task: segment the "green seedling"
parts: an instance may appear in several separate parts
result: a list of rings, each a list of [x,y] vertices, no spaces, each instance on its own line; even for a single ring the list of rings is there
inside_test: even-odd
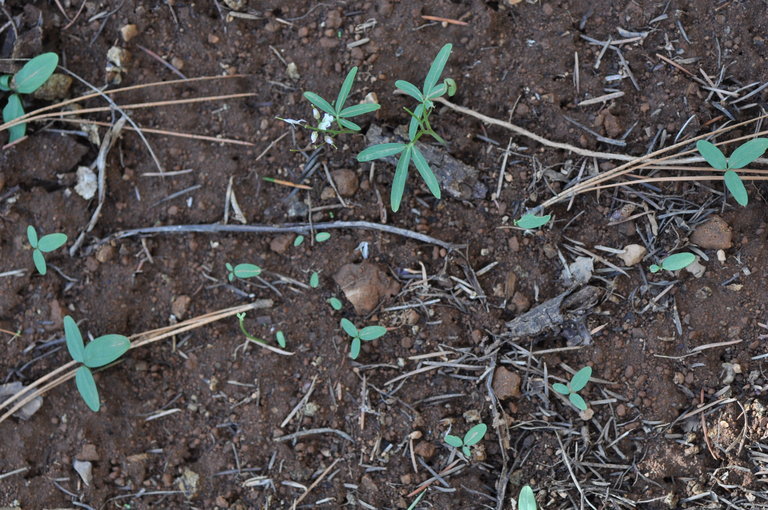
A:
[[[335,297],[330,297],[327,301],[334,310],[338,311],[342,309],[342,303],[339,299]]]
[[[673,271],[677,271],[683,269],[691,264],[695,261],[696,257],[693,253],[687,252],[683,252],[671,255],[662,260],[661,265],[652,264],[649,268],[651,273],[656,273],[662,270]]]
[[[448,434],[444,437],[445,442],[449,445],[456,448],[461,448],[462,452],[467,458],[471,458],[471,452],[470,447],[480,442],[487,432],[487,426],[483,423],[474,426],[467,431],[463,439],[459,437]]]
[[[94,412],[98,412],[100,408],[100,400],[97,388],[91,370],[114,362],[130,349],[131,343],[127,337],[115,334],[110,334],[101,336],[84,345],[83,338],[75,321],[69,316],[65,316],[63,320],[67,347],[73,360],[83,364],[76,370],[75,379],[77,389],[88,407]]]
[[[276,340],[278,344],[281,348],[285,348],[286,346],[286,342],[284,333],[281,331],[277,331],[276,336]]]
[[[28,241],[33,250],[33,261],[36,268],[41,275],[47,274],[47,267],[43,253],[51,252],[59,248],[65,244],[67,240],[67,234],[59,233],[48,234],[39,239],[36,229],[30,225],[27,230]]]
[[[340,324],[343,331],[352,338],[350,353],[350,358],[354,360],[359,356],[361,345],[361,341],[371,341],[382,337],[387,331],[385,327],[381,326],[368,326],[358,330],[354,324],[346,318],[342,318]]]
[[[20,94],[30,94],[42,86],[53,73],[58,65],[58,56],[54,53],[45,53],[35,57],[27,62],[15,75],[0,75],[0,91],[11,92],[6,104],[2,111],[4,124],[13,121],[25,115]],[[26,123],[21,123],[9,128],[9,142],[13,142],[23,137],[26,132]]]
[[[538,228],[544,225],[550,221],[552,215],[538,216],[531,214],[524,214],[519,220],[515,220],[514,225],[524,229],[533,229]]]
[[[536,502],[534,494],[532,489],[529,485],[525,485],[521,490],[518,497],[517,506],[517,510],[536,510]]]
[[[235,278],[242,279],[250,278],[258,276],[262,271],[260,267],[253,264],[239,264],[233,267],[228,261],[225,265],[228,272],[228,279],[231,283]]]
[[[303,235],[299,235],[294,239],[293,246],[296,247],[297,247],[301,245],[305,239]]]
[[[587,410],[587,405],[583,398],[577,393],[587,385],[592,373],[592,367],[586,366],[574,374],[571,380],[567,385],[559,383],[553,383],[553,389],[560,394],[568,396],[569,400],[574,406],[583,411]]]
[[[327,232],[320,232],[316,234],[315,239],[316,242],[324,242],[330,239],[331,238],[331,234]]]
[[[438,83],[451,52],[453,46],[446,43],[438,53],[431,65],[421,90],[416,86],[404,80],[397,80],[394,85],[420,103],[412,111],[405,109],[411,117],[408,130],[409,143],[386,143],[369,146],[357,155],[358,161],[365,162],[399,155],[390,195],[391,208],[395,212],[399,210],[405,187],[409,165],[412,162],[432,194],[437,198],[441,199],[441,190],[437,179],[423,155],[416,145],[417,141],[425,134],[429,135],[440,143],[447,143],[432,128],[429,117],[434,108],[434,100],[446,94],[453,96],[456,91],[456,82],[452,79],[448,78]]]
[[[316,272],[312,272],[311,276],[310,277],[309,284],[311,288],[317,288],[319,285],[319,274]]]
[[[719,148],[707,140],[699,140],[696,145],[698,151],[711,167],[720,170],[725,170],[724,179],[726,187],[740,205],[745,206],[749,203],[746,189],[739,175],[734,170],[742,168],[759,158],[768,150],[768,138],[755,138],[741,145],[733,151],[730,158],[726,158]]]

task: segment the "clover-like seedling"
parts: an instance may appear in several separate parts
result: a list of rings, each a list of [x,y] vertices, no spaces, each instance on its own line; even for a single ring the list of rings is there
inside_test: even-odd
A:
[[[394,85],[420,103],[412,111],[405,109],[411,117],[408,132],[409,143],[387,143],[370,146],[359,153],[357,157],[358,161],[365,162],[399,155],[390,195],[391,209],[396,213],[400,206],[406,183],[409,165],[412,162],[432,194],[437,198],[441,199],[441,192],[438,180],[431,169],[426,159],[415,144],[426,133],[442,144],[447,143],[434,130],[430,124],[429,117],[434,108],[434,100],[446,94],[453,96],[456,91],[456,82],[452,79],[448,78],[438,83],[451,52],[453,46],[446,43],[438,53],[430,67],[421,90],[416,86],[404,80],[397,80]]]
[[[574,374],[571,380],[567,385],[559,383],[553,383],[553,389],[560,394],[568,396],[570,402],[576,407],[582,411],[587,410],[587,405],[583,398],[577,393],[587,385],[592,373],[592,367],[586,366]]]
[[[354,360],[359,356],[361,345],[361,341],[371,341],[382,337],[387,331],[385,327],[381,326],[367,326],[358,330],[354,324],[346,318],[341,318],[340,325],[344,332],[352,338],[349,357]]]
[[[518,497],[517,506],[517,510],[536,510],[536,502],[534,494],[532,489],[529,485],[525,485],[521,490]]]
[[[525,214],[519,219],[514,221],[514,225],[521,228],[526,229],[533,229],[538,228],[544,225],[550,221],[552,215],[538,216],[531,214]]]
[[[687,252],[681,252],[669,256],[663,259],[660,265],[652,264],[649,268],[650,273],[656,273],[662,270],[673,271],[677,271],[683,269],[691,264],[695,261],[696,257],[693,253]]]
[[[734,170],[742,168],[759,158],[768,150],[768,138],[755,138],[741,145],[733,151],[730,158],[726,158],[719,148],[707,140],[699,140],[696,145],[698,151],[711,167],[720,170],[725,170],[724,179],[726,187],[740,205],[744,206],[748,205],[748,195],[745,187],[739,175]]]
[[[243,263],[233,267],[228,261],[225,265],[228,272],[228,279],[231,283],[235,278],[244,279],[259,276],[262,271],[260,267],[253,264]]]
[[[54,53],[45,53],[30,59],[15,75],[0,75],[0,91],[11,92],[6,104],[2,112],[4,124],[10,122],[25,115],[20,94],[30,94],[42,86],[55,70],[58,64],[58,56]],[[9,142],[13,142],[23,137],[26,132],[26,123],[20,123],[9,128]]]
[[[33,261],[36,268],[41,275],[47,274],[47,267],[43,253],[51,252],[59,248],[65,244],[67,240],[66,234],[62,233],[45,234],[42,238],[38,238],[37,230],[30,225],[27,230],[28,241],[33,250]]]
[[[487,432],[487,426],[483,423],[474,426],[467,431],[463,439],[457,436],[447,434],[444,438],[445,442],[449,445],[456,448],[461,448],[462,453],[468,458],[472,457],[470,447],[480,442]]]
[[[98,412],[100,408],[100,400],[97,388],[91,370],[114,362],[130,349],[131,343],[127,337],[115,334],[109,334],[98,337],[85,345],[78,326],[71,316],[65,316],[63,320],[67,348],[73,360],[83,364],[76,370],[75,379],[77,389],[88,407],[94,412]]]

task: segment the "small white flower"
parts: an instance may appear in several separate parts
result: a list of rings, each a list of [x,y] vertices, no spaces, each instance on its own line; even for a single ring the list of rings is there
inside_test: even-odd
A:
[[[327,113],[325,113],[321,122],[319,123],[318,128],[321,130],[326,130],[330,127],[334,117]]]
[[[330,136],[325,136],[324,140],[327,144],[332,146],[335,147],[335,143],[334,145],[333,140]]]
[[[321,119],[320,118],[320,114],[319,111],[315,108],[312,109],[313,115],[313,117],[317,120]]]
[[[311,138],[311,141],[313,144],[316,143],[316,142],[318,138],[318,132],[316,131],[312,131],[310,138]]]

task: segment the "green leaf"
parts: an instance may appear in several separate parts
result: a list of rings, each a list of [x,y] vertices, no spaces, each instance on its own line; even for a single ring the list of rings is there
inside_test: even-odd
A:
[[[724,174],[724,179],[725,185],[736,201],[742,206],[747,206],[748,202],[748,196],[747,191],[739,175],[732,170],[727,170]]]
[[[450,97],[454,96],[457,90],[457,85],[455,81],[451,78],[446,78],[444,81],[448,88],[448,93],[449,97]]]
[[[316,234],[315,238],[316,242],[324,242],[330,239],[331,238],[331,234],[327,232],[320,232]]]
[[[470,458],[471,456],[471,452],[469,447],[467,446],[463,446],[462,449],[463,454],[467,457]]]
[[[592,372],[592,368],[589,366],[585,366],[574,374],[569,384],[571,392],[577,392],[584,388],[588,382],[591,376]]]
[[[243,263],[235,266],[233,272],[235,277],[242,279],[254,277],[259,276],[262,270],[259,266],[252,264]]]
[[[335,104],[335,109],[337,112],[342,110],[343,106],[347,99],[352,87],[358,69],[355,65],[355,67],[351,68],[346,77],[342,85],[337,97]]]
[[[431,100],[440,97],[448,91],[448,87],[446,83],[442,83],[437,85],[431,90],[427,96]]]
[[[406,144],[400,143],[385,143],[383,144],[379,144],[368,147],[362,151],[357,156],[357,160],[360,162],[366,162],[391,156],[401,153],[406,148]]]
[[[653,265],[649,266],[649,271],[652,273],[656,273],[660,271],[661,269],[661,267],[655,264],[651,264]]]
[[[335,115],[336,113],[332,106],[324,99],[317,94],[312,92],[304,92],[304,97],[308,100],[314,105],[321,110],[331,115]]]
[[[19,72],[15,74],[12,80],[11,85],[14,90],[20,93],[29,94],[33,92],[43,85],[48,78],[53,74],[58,64],[58,55],[54,53],[45,53],[35,57],[26,63]]]
[[[33,254],[33,261],[36,268],[41,275],[45,275],[47,272],[47,268],[43,253],[38,249],[34,249]]]
[[[129,350],[131,344],[129,339],[125,336],[114,334],[109,334],[96,338],[85,346],[83,358],[83,364],[90,368],[94,368],[106,365],[116,360]]]
[[[1,76],[0,77],[0,91],[2,91],[6,92],[11,90],[10,87],[10,83],[11,75],[3,75]]]
[[[575,393],[571,393],[569,396],[570,401],[574,406],[583,411],[587,410],[587,405],[583,398],[579,394]]]
[[[733,169],[739,169],[751,163],[763,155],[768,148],[768,138],[756,138],[743,144],[736,149],[734,151],[728,159],[728,168]]]
[[[227,276],[229,282],[233,282],[234,278],[234,274],[233,272],[229,272]]]
[[[564,395],[568,395],[571,391],[567,385],[560,383],[554,383],[552,386],[555,391],[559,393]]]
[[[534,494],[532,489],[529,485],[525,485],[521,490],[518,497],[517,508],[519,510],[536,510],[536,502]]]
[[[552,215],[538,216],[531,214],[524,214],[519,220],[515,220],[514,223],[517,226],[524,229],[533,229],[538,228],[544,225],[550,221]]]
[[[276,334],[276,338],[277,342],[280,347],[285,348],[286,346],[286,342],[284,333],[282,331],[278,331]]]
[[[407,178],[408,168],[410,162],[412,145],[408,145],[406,149],[401,156],[398,162],[392,184],[390,198],[392,211],[397,212],[400,206],[405,187],[405,183]]]
[[[692,253],[688,252],[683,252],[675,254],[666,257],[662,262],[661,267],[668,271],[675,271],[683,269],[695,261],[696,256]]]
[[[354,131],[360,131],[361,127],[357,124],[353,122],[343,118],[338,118],[337,120],[340,125],[345,128]]]
[[[727,161],[720,149],[710,142],[705,140],[699,140],[696,145],[697,150],[709,165],[716,169],[725,170],[727,167]]]
[[[463,446],[463,442],[462,439],[456,436],[447,434],[444,438],[445,442],[449,445],[456,448],[459,448]]]
[[[32,248],[37,248],[38,246],[38,236],[36,230],[33,226],[29,225],[27,229],[27,234],[29,243]]]
[[[421,118],[425,110],[424,104],[419,104],[414,110],[413,114],[411,117],[409,125],[409,140],[413,141],[419,129],[420,125]]]
[[[66,342],[69,353],[73,360],[82,363],[84,358],[84,344],[82,336],[76,323],[71,316],[65,316],[63,320]]]
[[[340,322],[341,327],[345,333],[352,337],[358,337],[359,335],[358,330],[352,322],[345,318],[342,318]]]
[[[40,238],[38,248],[44,253],[53,251],[59,248],[65,244],[67,240],[66,234],[60,233],[54,233],[43,236],[44,237]]]
[[[482,440],[485,435],[487,431],[487,425],[483,423],[473,426],[465,435],[463,441],[464,445],[469,446],[475,445]]]
[[[441,191],[438,181],[418,147],[414,146],[412,158],[415,166],[432,194],[439,199],[441,198]]]
[[[233,266],[228,262],[226,262],[225,265],[226,269],[230,272],[233,272],[234,270]]]
[[[371,103],[360,104],[351,106],[343,109],[339,114],[340,117],[344,117],[346,118],[358,116],[378,110],[381,106],[379,104]]]
[[[3,121],[6,123],[10,122],[24,115],[23,107],[20,99],[17,94],[11,94],[6,105],[3,110]],[[23,137],[26,132],[26,123],[21,123],[9,128],[9,142],[13,142]]]
[[[352,340],[350,348],[350,358],[354,360],[358,358],[360,352],[361,346],[361,342],[359,338],[355,336]]]
[[[293,243],[293,246],[296,247],[300,246],[303,242],[305,238],[304,237],[303,235],[298,235],[295,239]]]
[[[77,388],[81,396],[89,408],[94,412],[98,412],[100,408],[100,400],[97,388],[91,371],[86,366],[81,366],[77,369],[75,379]]]
[[[440,77],[443,71],[451,52],[452,46],[451,44],[444,45],[435,58],[426,77],[423,89],[425,94],[434,88]]]
[[[387,328],[380,326],[368,326],[359,331],[359,335],[360,339],[364,341],[370,341],[381,337],[387,333]]]
[[[327,300],[327,301],[334,310],[338,311],[342,309],[342,303],[338,298],[332,297]]]
[[[407,81],[403,80],[397,80],[395,83],[396,87],[420,102],[424,101],[424,96],[420,90],[414,85]]]
[[[309,284],[311,288],[317,288],[319,285],[319,275],[317,272],[313,272],[310,277]]]

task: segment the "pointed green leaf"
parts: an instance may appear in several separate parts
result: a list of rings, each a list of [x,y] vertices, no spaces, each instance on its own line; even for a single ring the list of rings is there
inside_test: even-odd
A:
[[[430,99],[434,99],[440,97],[445,94],[448,90],[448,86],[445,82],[437,85],[431,90],[427,96]]]
[[[26,63],[19,72],[16,73],[11,81],[11,86],[15,91],[25,94],[29,94],[33,92],[43,85],[48,78],[53,74],[58,64],[58,55],[54,53],[45,53],[35,57]]]
[[[397,80],[395,83],[396,87],[415,99],[420,102],[424,101],[424,96],[420,90],[414,85],[407,81],[403,80]]]
[[[451,44],[444,45],[435,58],[426,77],[423,89],[425,94],[434,88],[440,77],[443,71],[451,52],[452,46]]]
[[[351,106],[343,109],[338,116],[347,118],[361,115],[375,111],[380,109],[380,105],[373,103],[365,103]]]
[[[370,146],[362,151],[357,155],[357,160],[360,162],[366,162],[391,156],[401,153],[406,148],[406,144],[400,143],[386,143]]]
[[[348,73],[342,85],[337,97],[335,104],[335,109],[337,112],[342,110],[343,106],[347,99],[352,87],[358,69],[355,65]]]
[[[327,300],[330,305],[334,310],[338,311],[342,309],[342,303],[338,298],[332,297]]]
[[[705,140],[699,140],[696,145],[698,151],[712,168],[724,170],[727,168],[727,161],[720,149],[710,142]]]
[[[420,122],[424,112],[425,108],[424,104],[419,104],[414,110],[413,114],[411,117],[409,125],[409,140],[413,141],[418,131],[420,126]]]
[[[84,344],[82,336],[76,323],[72,317],[67,315],[63,320],[63,324],[65,333],[66,343],[69,353],[73,360],[82,363],[84,358]]]
[[[27,234],[29,243],[32,248],[37,248],[38,246],[38,236],[36,230],[33,226],[29,225],[27,229]]]
[[[352,322],[345,318],[342,318],[340,322],[341,327],[345,333],[352,337],[358,337],[358,330]]]
[[[733,169],[739,169],[751,163],[762,156],[768,149],[768,138],[756,138],[743,144],[736,149],[734,151],[728,159],[728,168]]]
[[[24,115],[24,110],[20,99],[17,94],[11,94],[8,98],[7,103],[2,112],[3,116],[3,121],[6,123],[10,122]],[[8,129],[9,133],[9,142],[13,142],[23,137],[26,132],[26,123],[22,123],[13,126]]]
[[[85,346],[83,360],[83,364],[90,368],[95,368],[109,364],[117,359],[130,349],[130,340],[125,336],[114,334],[109,334],[96,338]]]
[[[38,249],[34,249],[33,254],[33,261],[36,268],[41,275],[46,275],[47,271],[47,268],[43,253]]]
[[[285,348],[286,346],[286,342],[284,333],[282,331],[278,331],[276,334],[276,338],[277,342],[280,347]]]
[[[742,206],[747,206],[748,202],[748,196],[747,191],[739,175],[732,170],[727,170],[724,174],[724,181],[726,187],[736,201]]]
[[[40,238],[38,248],[43,252],[50,252],[55,250],[59,248],[65,244],[67,240],[66,234],[60,233],[54,233],[43,236],[44,237]]]
[[[518,220],[514,221],[515,226],[525,229],[533,229],[538,228],[544,225],[550,221],[552,215],[538,216],[531,214],[525,214]]]
[[[687,252],[683,252],[675,254],[666,257],[662,262],[661,267],[668,271],[675,271],[683,269],[694,262],[696,257],[693,253]]]
[[[243,263],[235,266],[233,272],[235,277],[242,279],[254,277],[259,276],[262,270],[259,266],[253,264]]]
[[[316,242],[324,242],[330,239],[331,238],[331,234],[327,232],[320,232],[316,234],[315,238]]]
[[[410,162],[411,156],[412,145],[408,145],[406,149],[402,154],[398,162],[392,184],[390,198],[392,212],[398,212],[404,191],[407,178],[408,168]]]
[[[583,411],[587,410],[587,405],[585,401],[578,393],[572,393],[568,396],[570,401],[574,406]]]
[[[321,110],[331,115],[335,115],[336,113],[331,105],[324,99],[317,94],[312,92],[304,92],[304,97],[308,100],[314,105]]]
[[[354,131],[360,131],[361,127],[357,124],[353,122],[343,118],[338,118],[337,120],[340,125],[344,128]]]
[[[311,288],[317,288],[319,285],[319,275],[317,272],[313,272],[310,277],[309,284]]]
[[[554,383],[552,386],[555,391],[559,393],[564,395],[568,395],[570,393],[570,389],[565,384],[559,383]]]
[[[482,440],[485,435],[487,431],[487,425],[483,423],[473,426],[465,435],[463,441],[464,445],[468,446],[472,446],[476,444]]]
[[[360,352],[361,346],[361,342],[359,338],[355,336],[352,340],[350,348],[350,358],[354,360],[358,358]]]
[[[459,448],[463,446],[463,441],[457,436],[456,436],[448,434],[444,437],[445,442],[449,445],[456,448]]]
[[[359,335],[360,339],[364,341],[370,341],[381,337],[387,333],[387,328],[380,326],[368,326],[361,329]]]
[[[526,484],[521,490],[518,497],[517,508],[519,510],[536,510],[536,502],[534,494],[532,488]]]
[[[94,412],[98,412],[100,408],[100,400],[95,381],[91,372],[86,366],[81,366],[77,369],[75,379],[77,388],[81,396],[89,408]]]
[[[10,83],[11,75],[4,75],[0,76],[0,91],[6,92],[11,90],[10,87]]]
[[[412,156],[414,164],[422,178],[433,195],[434,196],[439,199],[441,198],[441,191],[438,181],[418,147],[414,146]]]
[[[591,376],[592,372],[592,368],[589,366],[585,366],[574,374],[569,384],[571,392],[577,392],[584,388],[588,382]]]

